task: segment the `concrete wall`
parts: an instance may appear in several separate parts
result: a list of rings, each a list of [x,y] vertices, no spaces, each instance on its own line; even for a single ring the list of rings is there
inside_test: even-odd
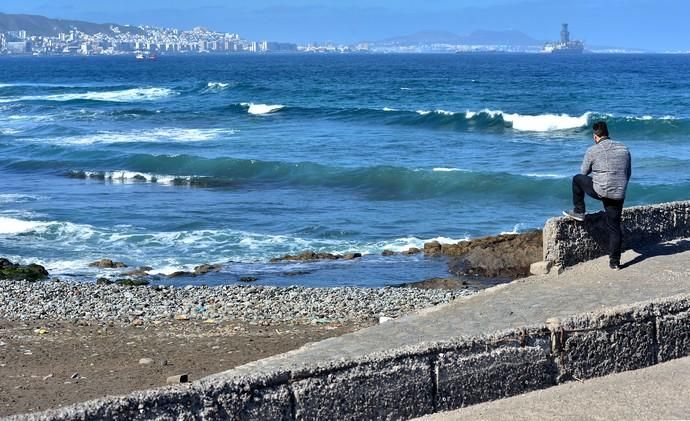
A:
[[[44,420],[113,419],[162,419],[305,420],[328,419],[362,420],[379,419],[406,419],[438,411],[452,409],[548,387],[566,381],[583,379],[644,367],[690,354],[690,294],[619,307],[593,313],[580,314],[563,320],[548,320],[546,324],[499,332],[476,338],[459,338],[442,342],[424,343],[387,352],[323,363],[316,361],[309,367],[291,367],[286,356],[284,366],[267,373],[242,374],[241,370],[212,376],[186,386],[170,387],[135,393],[122,397],[110,397],[36,414],[19,416],[14,419]]]
[[[567,267],[608,254],[607,238],[604,211],[587,215],[584,223],[564,218],[552,218],[546,222],[543,233],[544,255],[544,261],[548,261],[560,267]],[[623,249],[632,249],[664,241],[690,237],[690,201],[684,201],[645,206],[625,208],[622,215],[623,241]]]

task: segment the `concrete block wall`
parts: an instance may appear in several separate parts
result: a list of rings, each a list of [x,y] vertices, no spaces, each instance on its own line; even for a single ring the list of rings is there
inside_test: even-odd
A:
[[[208,377],[192,384],[134,393],[124,397],[109,397],[40,413],[13,417],[22,420],[147,419],[315,420],[319,419],[378,420],[407,419],[430,413],[458,408],[548,387],[564,382],[589,378],[644,367],[690,354],[690,294],[614,308],[598,312],[581,314],[562,320],[550,320],[545,324],[489,334],[476,338],[458,338],[442,342],[424,343],[379,353],[321,363],[315,361],[309,366],[290,367],[289,358],[284,357],[285,365],[266,373],[242,374],[230,372]]]
[[[294,395],[294,411],[295,419],[323,420],[396,419],[407,419],[430,413],[434,411],[432,371],[430,356],[405,356],[389,360],[375,361],[347,369],[298,380],[291,384]]]
[[[437,387],[435,411],[444,411],[511,396],[530,391],[545,388],[556,384],[556,369],[547,351],[533,346],[523,348],[504,348],[463,358],[453,351],[439,354],[435,366],[436,387]]]
[[[561,267],[567,267],[608,254],[606,223],[603,211],[587,215],[584,222],[579,222],[565,218],[552,218],[546,222],[543,233],[544,260]],[[630,249],[675,239],[690,237],[690,201],[683,201],[644,206],[625,208],[622,217],[623,239],[623,249]]]

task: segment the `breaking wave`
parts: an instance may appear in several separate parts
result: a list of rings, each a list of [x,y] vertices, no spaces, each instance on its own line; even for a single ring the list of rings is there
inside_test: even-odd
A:
[[[67,173],[69,178],[98,180],[115,183],[129,184],[140,183],[148,183],[173,186],[183,186],[203,188],[209,188],[226,187],[238,184],[231,179],[223,177],[195,176],[169,175],[164,175],[133,171],[122,170],[110,171],[92,171],[74,170]]]
[[[410,200],[435,197],[466,197],[491,191],[500,196],[524,195],[538,197],[550,194],[558,194],[562,189],[562,180],[506,173],[478,172],[456,168],[441,167],[425,169],[413,169],[401,167],[381,166],[350,168],[331,166],[310,162],[293,162],[263,161],[228,158],[205,158],[187,155],[169,156],[168,155],[133,155],[119,163],[124,164],[124,169],[114,170],[79,169],[65,173],[68,177],[122,183],[153,183],[204,188],[225,187],[240,187],[252,185],[276,186],[291,185],[306,188],[340,188],[357,192],[374,200]],[[37,164],[33,160],[12,164],[13,169],[35,168]],[[53,162],[51,166],[55,168],[63,165]],[[179,174],[179,168],[184,168],[185,174]]]
[[[208,82],[205,87],[209,90],[224,90],[230,87],[230,83],[218,82]]]
[[[59,144],[78,145],[104,144],[146,142],[202,142],[217,139],[223,136],[234,135],[236,131],[227,129],[194,129],[172,128],[157,128],[159,129],[141,130],[137,130],[122,132],[103,131],[88,135],[67,137],[52,138],[51,142]]]
[[[167,88],[152,87],[148,88],[133,88],[120,90],[100,91],[92,91],[72,93],[66,93],[43,95],[38,95],[20,96],[0,98],[0,102],[46,101],[55,101],[59,102],[76,101],[82,100],[83,101],[120,102],[124,103],[135,102],[153,101],[169,97],[176,94],[174,90]]]
[[[163,185],[204,188],[243,188],[259,186],[263,188],[279,188],[287,185],[303,188],[344,189],[361,195],[371,200],[416,200],[441,197],[446,198],[451,197],[465,200],[485,196],[487,191],[491,191],[493,196],[505,199],[541,200],[545,197],[561,197],[570,174],[544,173],[532,173],[522,174],[502,172],[475,171],[451,167],[441,167],[421,169],[387,166],[378,166],[354,168],[331,166],[310,162],[295,162],[263,161],[228,158],[205,158],[187,155],[153,155],[143,154],[116,161],[125,169],[111,170],[83,169],[68,171],[62,174],[72,178],[85,179],[116,183],[155,183]],[[663,196],[672,193],[676,195],[690,187],[684,182],[659,185],[631,184],[631,194],[642,196],[654,194]],[[43,163],[35,161],[21,161],[9,165],[16,170],[34,170]],[[63,168],[70,164],[50,161],[51,168]],[[179,168],[184,168],[185,174],[179,174]]]
[[[254,115],[264,115],[274,113],[281,110],[286,107],[283,105],[260,104],[248,103],[241,103],[240,105],[246,108],[248,113]]]
[[[46,265],[53,275],[68,272],[92,272],[97,270],[88,267],[88,263],[98,259],[105,254],[116,259],[127,261],[131,266],[142,265],[153,266],[152,274],[166,274],[179,270],[188,270],[193,266],[192,262],[207,261],[210,255],[218,261],[231,261],[235,263],[253,263],[266,262],[276,256],[308,250],[342,254],[350,252],[359,252],[365,254],[379,254],[384,250],[400,252],[413,247],[420,248],[427,242],[435,240],[444,243],[454,243],[468,240],[468,238],[455,239],[440,237],[426,239],[412,236],[372,241],[324,238],[308,238],[293,234],[272,234],[230,229],[203,229],[156,232],[144,231],[128,225],[105,228],[65,221],[50,221],[30,220],[0,217],[0,242],[16,240],[18,236],[49,244],[71,247],[80,252],[78,260],[71,260],[68,265],[57,261],[48,262],[40,259],[31,259]]]
[[[21,235],[31,233],[41,236],[46,239],[56,239],[69,238],[75,241],[81,241],[86,240],[93,236],[95,230],[90,226],[58,221],[38,221],[24,220],[7,217],[0,217],[0,235]]]

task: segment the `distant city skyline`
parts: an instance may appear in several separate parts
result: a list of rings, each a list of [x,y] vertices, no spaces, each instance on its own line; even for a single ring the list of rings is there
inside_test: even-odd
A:
[[[569,22],[573,38],[584,40],[587,45],[611,46],[652,50],[690,50],[690,26],[686,23],[690,12],[690,3],[682,0],[584,0],[576,2],[560,0],[440,0],[423,2],[406,0],[391,0],[307,1],[255,0],[238,5],[227,5],[217,0],[149,0],[145,2],[126,0],[111,3],[93,2],[82,0],[3,0],[0,12],[34,14],[56,18],[85,20],[100,23],[111,22],[120,24],[164,26],[188,29],[197,26],[204,26],[216,31],[239,32],[248,38],[301,43],[330,41],[338,43],[353,43],[379,40],[426,30],[449,31],[460,34],[468,34],[475,30],[501,30],[514,29],[540,40],[557,40],[561,23]]]

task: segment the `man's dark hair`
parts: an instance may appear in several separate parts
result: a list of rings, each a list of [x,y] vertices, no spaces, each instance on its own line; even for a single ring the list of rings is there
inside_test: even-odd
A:
[[[602,121],[599,121],[593,124],[593,132],[596,136],[601,137],[609,137],[608,127],[607,126],[606,122]]]

